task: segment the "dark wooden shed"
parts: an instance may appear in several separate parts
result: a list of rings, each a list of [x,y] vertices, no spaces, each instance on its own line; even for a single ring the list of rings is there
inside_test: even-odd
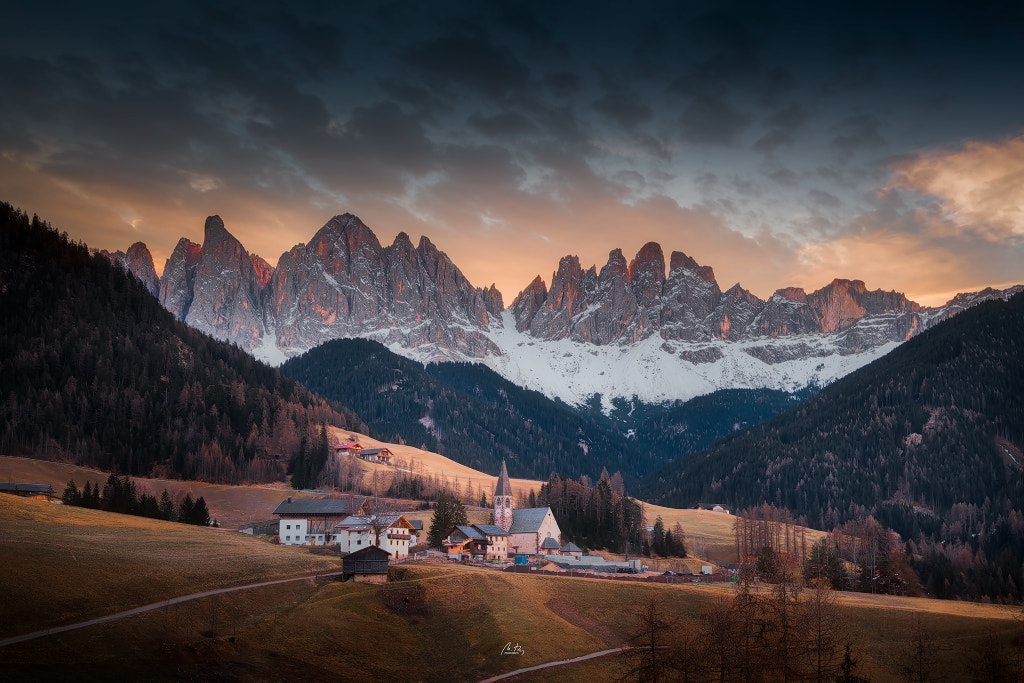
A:
[[[382,583],[387,583],[389,566],[391,554],[377,546],[370,546],[350,554],[342,558],[342,581],[348,581],[352,580],[361,582]]]

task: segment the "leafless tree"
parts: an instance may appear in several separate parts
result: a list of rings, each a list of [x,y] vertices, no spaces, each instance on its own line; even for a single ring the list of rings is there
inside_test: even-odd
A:
[[[801,607],[801,627],[806,639],[806,656],[803,669],[808,678],[818,681],[831,680],[840,673],[843,647],[848,640],[848,622],[837,602],[836,594],[826,580],[820,579],[813,582],[810,588],[805,592]]]
[[[375,498],[366,502],[366,517],[371,530],[374,536],[374,546],[381,547],[380,539],[394,523],[399,515],[399,509],[394,500]]]
[[[630,652],[630,667],[621,680],[632,680],[655,683],[675,677],[672,659],[672,635],[677,626],[665,613],[656,595],[652,594],[633,614],[636,625],[635,630],[628,640],[632,646]]]

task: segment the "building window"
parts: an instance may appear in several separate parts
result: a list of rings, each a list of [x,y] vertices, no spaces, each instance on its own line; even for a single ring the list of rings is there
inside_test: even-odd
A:
[[[286,541],[290,541],[291,540],[290,535],[288,536],[286,536]]]
[[[286,529],[289,530],[291,529],[291,525],[289,524],[290,525],[286,525]]]

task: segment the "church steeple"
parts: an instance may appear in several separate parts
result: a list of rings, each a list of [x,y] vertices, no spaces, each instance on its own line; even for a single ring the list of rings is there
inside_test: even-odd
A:
[[[500,475],[499,475],[493,498],[494,502],[494,523],[507,531],[511,528],[513,520],[513,512],[512,489],[508,475],[506,465],[503,459]]]

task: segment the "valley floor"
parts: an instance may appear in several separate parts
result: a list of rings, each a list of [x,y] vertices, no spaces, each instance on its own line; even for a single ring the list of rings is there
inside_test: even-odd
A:
[[[623,646],[637,626],[635,608],[653,595],[677,624],[700,623],[702,611],[735,594],[731,586],[670,586],[507,573],[447,564],[411,563],[399,567],[394,588],[421,591],[423,606],[406,610],[374,585],[302,580],[212,595],[101,624],[0,647],[0,664],[7,680],[68,679],[304,679],[479,680],[518,669],[574,658]],[[338,559],[271,544],[243,535],[74,508],[0,495],[0,550],[5,558],[0,593],[5,596],[0,623],[0,639],[197,592],[197,588],[226,587],[337,570]],[[986,640],[1008,641],[1021,631],[1016,608],[875,596],[843,595],[843,613],[861,661],[861,672],[876,680],[893,680],[916,614],[921,614],[943,647],[939,657],[948,671],[957,671]],[[626,661],[610,656],[534,673],[537,680],[610,680],[626,671]],[[501,655],[510,643],[523,654]]]

